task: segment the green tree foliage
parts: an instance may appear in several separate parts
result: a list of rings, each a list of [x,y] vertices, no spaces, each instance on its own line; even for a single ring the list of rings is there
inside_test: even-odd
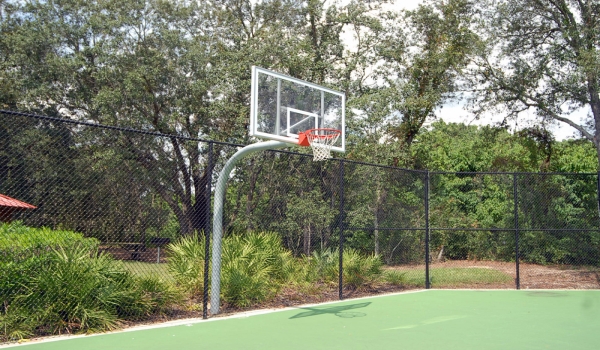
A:
[[[101,129],[81,129],[75,132],[64,123],[17,117],[0,118],[0,130],[2,134],[0,156],[0,170],[3,175],[0,181],[0,192],[36,205],[36,210],[22,213],[21,218],[30,225],[66,228],[82,232],[106,242],[134,240],[141,243],[146,241],[146,233],[157,235],[168,224],[171,213],[158,194],[149,193],[143,183],[138,182],[141,170],[136,162],[123,156],[122,152],[93,143],[80,143],[87,136],[97,138],[106,136]]]
[[[386,63],[380,73],[391,91],[387,92],[391,112],[397,114],[400,120],[392,124],[390,134],[408,148],[427,119],[435,117],[435,110],[454,97],[462,71],[471,61],[478,38],[473,29],[473,3],[467,0],[453,0],[451,1],[430,1],[420,5],[414,10],[403,13],[398,20],[393,22],[392,27],[379,52]]]
[[[344,90],[350,94],[359,93],[360,80],[365,78],[365,68],[377,59],[373,56],[373,40],[382,29],[376,16],[379,4],[354,1],[346,5],[329,5],[324,1],[232,1],[196,2],[151,0],[139,2],[61,0],[25,3],[14,1],[3,2],[0,46],[7,49],[2,51],[2,80],[10,81],[11,90],[2,90],[3,105],[65,117],[188,137],[247,143],[250,65],[264,66],[305,79]],[[130,162],[138,169],[128,174],[160,195],[177,219],[182,233],[186,234],[206,226],[208,176],[213,169],[208,169],[205,146],[175,138],[135,137],[123,134],[101,135],[83,135],[78,143],[98,147],[98,153],[92,153],[88,156],[102,158],[104,163]],[[345,31],[353,32],[364,43],[351,49],[340,39]],[[215,146],[216,155],[234,151]],[[101,147],[110,147],[112,152],[100,151]]]
[[[533,130],[510,135],[504,128],[471,126],[438,122],[417,137],[412,148],[414,162],[421,167],[444,172],[431,174],[430,191],[430,214],[432,227],[480,228],[514,228],[513,181],[517,180],[519,227],[530,230],[522,233],[522,259],[542,263],[556,262],[571,263],[588,261],[597,264],[597,232],[558,232],[544,229],[560,228],[575,229],[595,229],[597,220],[597,188],[595,170],[597,165],[594,146],[582,140],[570,140],[559,142],[542,138]],[[432,247],[435,257],[493,259],[513,259],[514,243],[513,233],[506,231],[456,231],[432,231]],[[560,174],[534,173],[539,170],[578,172],[587,174]],[[531,172],[516,175],[510,174],[481,174],[486,171]]]
[[[510,133],[505,129],[496,127],[468,125],[440,121],[432,124],[430,130],[424,130],[418,137],[411,150],[414,161],[417,168],[435,171],[462,172],[507,171],[536,171],[539,167],[537,163],[532,163],[531,150],[521,143],[528,141]],[[533,162],[538,158],[534,157]]]
[[[600,22],[597,15],[600,10],[600,3],[596,0],[561,0],[557,1],[543,0],[507,0],[483,2],[482,17],[485,21],[487,46],[478,62],[473,81],[479,93],[474,102],[479,113],[491,112],[496,107],[510,118],[518,116],[523,111],[533,111],[545,123],[559,122],[571,126],[595,145],[600,161],[600,75],[599,71],[600,59],[598,52],[600,45]],[[590,109],[591,114],[579,123],[568,115],[578,108]]]

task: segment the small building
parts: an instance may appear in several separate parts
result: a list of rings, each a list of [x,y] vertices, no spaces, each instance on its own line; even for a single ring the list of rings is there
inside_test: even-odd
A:
[[[2,194],[0,194],[0,222],[11,222],[15,213],[25,210],[37,209],[37,207],[27,203],[18,200]]]

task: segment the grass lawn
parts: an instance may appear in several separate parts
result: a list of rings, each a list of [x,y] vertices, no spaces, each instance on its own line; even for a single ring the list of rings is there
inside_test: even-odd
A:
[[[430,276],[432,287],[457,287],[466,285],[489,284],[493,284],[504,283],[513,281],[513,277],[510,275],[500,271],[492,269],[480,268],[432,268],[430,272]]]
[[[443,267],[441,268],[430,268],[430,275],[431,284],[433,288],[444,288],[463,287],[477,285],[511,283],[513,280],[513,276],[497,270],[485,268],[461,268],[457,267],[447,268]],[[174,280],[167,269],[167,264],[161,264],[132,261],[123,261],[124,266],[131,272],[137,276],[141,277],[148,276],[155,276],[167,281]],[[425,287],[425,271],[420,268],[411,268],[413,269],[401,270],[404,276],[403,283],[408,286],[415,287]]]
[[[126,269],[133,273],[135,275],[139,277],[144,277],[153,276],[158,277],[166,281],[172,281],[173,278],[168,271],[167,264],[161,263],[161,264],[141,262],[137,261],[122,261],[122,262]]]
[[[496,285],[506,283],[510,283],[514,280],[512,276],[503,272],[497,270],[485,268],[461,268],[457,267],[447,268],[430,268],[430,276],[431,286],[434,288],[446,288],[465,287],[479,285]],[[407,286],[421,287],[425,287],[425,272],[422,268],[404,269],[404,281]]]

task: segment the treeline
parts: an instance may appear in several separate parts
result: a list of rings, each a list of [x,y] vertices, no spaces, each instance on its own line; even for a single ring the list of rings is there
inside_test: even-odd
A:
[[[344,224],[347,245],[360,251],[381,254],[387,264],[422,262],[424,249],[426,169],[429,173],[429,227],[454,230],[432,230],[431,251],[434,259],[514,259],[514,184],[517,188],[517,213],[523,241],[524,259],[538,262],[597,263],[597,239],[597,230],[598,212],[596,161],[593,147],[583,140],[541,141],[530,129],[515,135],[500,127],[482,127],[436,122],[416,135],[409,157],[403,159],[417,170],[351,162],[345,162],[342,170],[339,162],[314,162],[307,153],[265,152],[243,160],[230,180],[226,199],[225,226],[228,235],[253,231],[279,232],[285,247],[297,256],[338,246],[340,225]],[[117,157],[126,154],[118,145],[100,145],[83,142],[92,135],[122,139],[131,142],[161,139],[156,136],[41,120],[28,117],[4,115],[0,122],[4,133],[0,165],[4,171],[0,191],[38,206],[36,210],[23,213],[18,217],[30,225],[76,230],[104,242],[142,242],[148,244],[153,237],[168,237],[174,240],[184,234],[176,215],[158,192],[145,184],[161,174],[160,169],[138,169],[134,158]],[[220,146],[231,151],[213,155],[217,171],[235,146]]]
[[[515,135],[500,127],[480,127],[438,122],[416,136],[409,160],[419,171],[357,163],[344,163],[343,189],[338,188],[341,177],[339,163],[314,163],[308,158],[279,154],[265,154],[257,156],[237,171],[228,196],[228,226],[231,231],[262,230],[281,232],[288,247],[297,254],[308,254],[312,251],[337,245],[340,223],[344,223],[346,244],[367,253],[374,252],[381,255],[387,264],[424,262],[426,219],[431,229],[431,259],[488,259],[510,261],[515,259],[515,229],[519,228],[520,254],[521,260],[540,263],[597,264],[600,258],[598,243],[598,193],[595,152],[591,144],[578,140],[552,141],[540,140],[531,129]],[[428,213],[425,208],[426,196],[428,201]],[[340,205],[342,189],[344,202]]]
[[[189,235],[210,226],[210,191],[214,176],[237,145],[253,143],[247,132],[250,90],[250,68],[253,64],[343,91],[347,96],[347,159],[401,168],[472,172],[476,171],[597,172],[599,144],[595,120],[600,120],[598,40],[597,0],[567,1],[427,1],[410,12],[386,5],[386,1],[350,1],[342,4],[321,0],[109,1],[57,0],[32,2],[0,1],[0,108],[176,136],[166,137],[5,115],[0,118],[0,191],[40,207],[23,216],[33,224],[73,229],[106,241],[147,241],[149,237]],[[386,227],[424,227],[424,173],[353,165],[344,170],[344,201],[340,207],[339,170],[331,163],[313,164],[309,159],[278,153],[268,153],[246,160],[235,173],[228,192],[226,225],[229,232],[263,229],[282,232],[285,244],[297,254],[307,253],[335,238],[338,223],[374,229],[353,231],[347,239],[358,248],[382,253],[390,245],[389,260],[409,261],[415,249],[400,249],[406,244],[424,244],[415,231],[411,239],[377,230]],[[511,180],[472,175],[436,175],[431,177],[431,223],[438,227],[507,227],[510,221]],[[587,178],[567,183],[555,180],[523,179],[518,186],[526,193],[554,196],[552,200],[528,200],[539,221],[531,228],[568,223],[567,227],[591,226],[587,209],[595,198],[593,181]],[[511,120],[526,112],[539,117],[539,127],[511,133],[500,127],[481,127],[438,123],[423,129],[445,102],[464,97],[472,113],[481,118],[496,112]],[[556,121],[570,125],[580,133],[582,140],[555,142],[546,127]],[[569,119],[569,113],[579,108],[590,108],[592,118],[579,124]],[[440,238],[438,255],[455,256],[448,251],[452,244]],[[225,143],[198,142],[197,138]]]

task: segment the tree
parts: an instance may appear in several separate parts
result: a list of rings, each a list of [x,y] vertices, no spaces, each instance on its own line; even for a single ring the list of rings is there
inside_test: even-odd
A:
[[[358,0],[344,6],[328,5],[322,0],[251,1],[221,0],[199,2],[148,0],[140,2],[62,0],[41,2],[9,2],[10,6],[3,6],[0,47],[9,49],[1,53],[2,81],[9,79],[12,89],[0,91],[4,104],[12,98],[11,106],[25,110],[179,136],[248,144],[247,125],[250,91],[250,67],[256,64],[353,93],[366,67],[373,59],[372,40],[366,40],[354,50],[347,50],[341,38],[344,29],[355,31],[360,38],[375,37],[371,28],[378,29],[375,14],[377,0],[365,5]],[[207,224],[206,207],[210,204],[206,189],[210,187],[206,144],[174,137],[157,138],[125,133],[82,134],[78,144],[111,146],[117,159],[136,162],[141,170],[135,173],[137,179],[158,193],[176,215],[183,235],[202,228]],[[215,145],[214,154],[230,154],[234,149]]]
[[[393,21],[393,29],[379,49],[382,57],[386,63],[380,71],[380,76],[393,92],[388,93],[390,112],[399,116],[400,120],[393,123],[390,129],[391,134],[408,149],[427,118],[435,118],[435,110],[454,97],[462,71],[471,61],[478,39],[473,30],[473,3],[468,0],[455,0],[445,1],[433,0],[421,5],[414,11],[408,11],[397,20]]]
[[[203,137],[218,140],[239,142],[245,135],[244,124],[249,84],[240,83],[240,75],[249,70],[250,64],[244,64],[244,71],[240,72],[231,63],[242,64],[249,61],[233,61],[231,53],[260,42],[261,37],[241,37],[225,31],[238,28],[219,21],[229,13],[228,5],[236,2],[195,3],[154,1],[115,3],[99,1],[66,0],[20,4],[15,2],[3,26],[3,43],[12,43],[10,55],[5,61],[3,73],[18,72],[22,95],[17,105],[21,109],[35,110],[64,117],[85,120],[192,138]],[[136,173],[138,179],[159,193],[177,217],[183,235],[204,227],[208,219],[204,214],[210,202],[206,192],[208,176],[212,171],[206,164],[206,144],[185,141],[177,137],[156,138],[124,133],[80,133],[84,145],[100,144],[114,149],[117,158],[135,161],[143,171]],[[288,11],[277,2],[268,2],[251,7],[253,17],[265,35],[279,32],[269,27]],[[217,145],[215,154],[221,153]]]
[[[431,173],[430,178],[430,226],[435,227],[457,228],[455,231],[433,230],[431,236],[432,251],[438,259],[446,257],[455,259],[476,258],[492,258],[503,259],[510,258],[511,251],[505,242],[510,242],[509,232],[488,231],[470,232],[459,228],[512,228],[514,224],[512,193],[513,178],[511,174],[481,174],[481,172],[529,171],[539,167],[531,162],[539,158],[530,156],[530,149],[522,145],[519,139],[503,128],[486,126],[481,127],[450,123],[440,121],[434,123],[429,130],[423,130],[417,137],[411,149],[417,167],[434,171],[442,171],[448,173]]]
[[[364,71],[364,79],[357,79],[356,91],[360,91],[350,103],[353,112],[352,118],[348,141],[352,146],[347,158],[394,166],[411,166],[409,152],[410,145],[427,119],[433,117],[435,109],[453,96],[458,73],[469,61],[472,43],[476,38],[470,27],[469,15],[472,5],[467,1],[457,0],[448,2],[430,1],[414,10],[401,13],[382,13],[380,22],[366,39],[375,51],[375,60],[369,62],[376,68]],[[386,185],[393,175],[380,169],[358,168],[351,176],[355,176],[358,186],[354,186],[354,196],[362,198],[351,212],[355,223],[360,222],[363,227],[371,226],[375,229],[370,233],[374,252],[379,254],[381,238],[379,228],[386,225],[384,212],[393,204],[410,202],[410,192],[392,194],[394,188]],[[414,184],[404,184],[410,187]]]
[[[472,102],[478,114],[498,110],[507,113],[507,118],[517,118],[522,111],[533,111],[545,123],[564,123],[574,128],[595,145],[600,163],[600,16],[600,3],[596,0],[502,0],[486,2],[481,11],[485,24],[486,45],[477,61],[478,68],[474,70],[471,81],[477,94]],[[579,122],[569,117],[570,113],[580,108],[590,108],[590,114],[587,120]]]

